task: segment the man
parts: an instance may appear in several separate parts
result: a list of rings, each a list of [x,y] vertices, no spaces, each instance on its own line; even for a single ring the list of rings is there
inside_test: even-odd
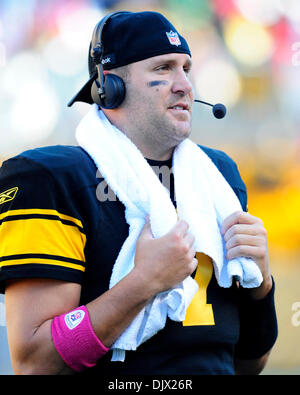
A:
[[[189,224],[180,218],[173,228],[162,237],[153,238],[149,221],[145,224],[136,243],[134,268],[111,289],[109,283],[113,265],[129,232],[122,202],[118,199],[102,201],[96,197],[99,181],[96,164],[82,148],[57,146],[31,150],[5,162],[0,171],[1,196],[0,213],[1,291],[6,293],[7,327],[12,363],[16,374],[69,374],[78,372],[100,374],[257,374],[262,370],[277,336],[277,328],[274,304],[274,287],[268,261],[266,232],[261,220],[245,212],[247,204],[245,187],[232,160],[222,152],[202,147],[221,172],[239,199],[244,210],[235,212],[226,218],[221,229],[226,245],[228,260],[241,256],[251,257],[261,270],[263,280],[259,288],[245,289],[234,284],[229,288],[221,288],[212,274],[212,262],[195,256],[194,235],[189,232]],[[146,12],[142,13],[120,13],[109,19],[103,28],[101,39],[106,57],[102,56],[104,77],[112,73],[124,79],[126,94],[121,104],[112,109],[101,107],[108,120],[131,140],[151,166],[171,168],[174,149],[190,135],[193,97],[193,90],[189,77],[191,58],[187,43],[164,17],[157,13]],[[192,301],[197,317],[188,310],[184,322],[177,322],[168,319],[164,328],[133,351],[127,352],[125,362],[111,361],[110,348],[143,308],[158,294],[168,290],[184,280],[192,275],[199,284],[199,292]],[[75,99],[92,103],[99,100],[91,90],[92,83],[98,79],[97,93],[101,94],[101,77],[90,52],[89,59],[91,79]],[[173,177],[169,185],[171,198],[175,206]],[[206,318],[201,317],[203,306],[208,306],[209,314]]]

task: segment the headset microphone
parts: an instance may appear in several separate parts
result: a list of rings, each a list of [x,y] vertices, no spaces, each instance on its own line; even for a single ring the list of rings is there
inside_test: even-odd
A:
[[[223,104],[219,103],[214,105],[204,101],[198,100],[193,100],[196,102],[202,103],[208,105],[212,107],[212,111],[214,116],[218,119],[223,119],[226,114],[226,108]]]

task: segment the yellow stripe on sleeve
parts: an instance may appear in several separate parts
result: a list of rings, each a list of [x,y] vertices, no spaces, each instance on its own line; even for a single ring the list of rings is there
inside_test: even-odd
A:
[[[84,247],[85,249],[86,238],[85,234],[80,231],[78,227],[63,223],[58,219],[34,218],[29,217],[3,221],[0,227],[0,257],[5,257],[13,255],[32,254],[40,254],[53,255],[85,262]],[[29,211],[33,214],[33,210],[13,210],[18,211],[18,215],[28,214]],[[46,214],[45,211],[52,212],[55,210],[38,210],[38,214]],[[59,213],[59,218],[71,220],[70,218]],[[13,211],[9,211],[9,215],[16,215]],[[74,217],[71,221],[75,224]],[[78,226],[80,221],[76,220]]]
[[[5,261],[4,260],[1,264],[0,262],[0,267],[3,266],[23,265],[26,264],[45,264],[49,265],[60,266],[74,269],[79,270],[83,272],[85,271],[85,267],[80,265],[74,264],[68,262],[64,262],[59,260],[52,259],[34,258],[22,258],[20,259],[16,259]]]
[[[0,214],[0,221],[7,217],[13,216],[30,215],[50,215],[59,217],[60,219],[69,221],[82,228],[83,228],[82,222],[76,218],[63,214],[62,214],[55,210],[51,209],[18,209],[14,210],[11,210],[7,212]]]

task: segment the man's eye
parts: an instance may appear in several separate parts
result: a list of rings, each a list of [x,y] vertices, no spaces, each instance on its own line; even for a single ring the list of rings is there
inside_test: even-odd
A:
[[[155,69],[158,71],[166,71],[170,69],[170,66],[168,64],[164,64],[164,65],[159,66]]]

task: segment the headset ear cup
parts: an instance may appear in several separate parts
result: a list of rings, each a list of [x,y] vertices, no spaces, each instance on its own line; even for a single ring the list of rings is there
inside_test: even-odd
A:
[[[101,107],[107,109],[112,109],[116,108],[121,105],[125,97],[126,90],[124,81],[118,76],[114,74],[106,74],[103,87],[105,94],[105,96],[102,100],[98,92],[100,85],[97,79],[93,82],[91,89],[91,94],[93,101]]]
[[[124,81],[118,76],[114,74],[106,74],[104,84],[105,99],[103,100],[102,101],[102,107],[106,109],[113,109],[119,107],[123,101],[125,97],[125,94],[126,90]]]

